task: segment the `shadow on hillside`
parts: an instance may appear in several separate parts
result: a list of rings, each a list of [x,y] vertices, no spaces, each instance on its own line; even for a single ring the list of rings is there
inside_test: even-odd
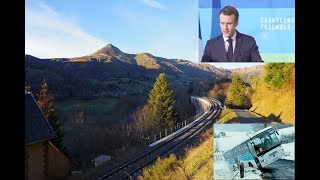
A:
[[[235,117],[231,119],[224,123],[229,124],[236,124],[240,123],[240,121],[238,117]]]
[[[249,110],[255,112],[258,106],[256,106],[253,110],[247,109]],[[258,113],[257,112],[257,114],[258,114]]]
[[[252,106],[245,105],[241,106],[232,105],[228,104],[229,105],[225,105],[230,109],[240,109],[244,110],[245,109],[249,110]]]
[[[282,113],[282,112],[277,116],[272,113],[267,117],[266,118],[271,121],[274,122],[278,123],[282,123],[282,121],[280,117]]]
[[[276,115],[272,113],[268,116],[266,117],[259,113],[255,112],[257,114],[263,117],[260,117],[264,120],[263,121],[270,123],[274,122],[275,123],[280,123],[280,124],[282,123],[282,119],[280,117],[282,113],[282,111],[277,117]],[[256,108],[250,111],[252,111],[253,113]]]

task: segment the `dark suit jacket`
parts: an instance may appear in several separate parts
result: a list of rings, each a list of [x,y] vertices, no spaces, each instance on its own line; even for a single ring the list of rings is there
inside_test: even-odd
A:
[[[228,61],[223,38],[222,33],[218,36],[207,41],[207,43],[205,47],[205,51],[203,56],[201,62],[263,62],[260,55],[259,51],[254,38],[250,36],[243,34],[242,34],[237,31],[236,39],[236,43],[234,51],[234,53],[232,61]]]

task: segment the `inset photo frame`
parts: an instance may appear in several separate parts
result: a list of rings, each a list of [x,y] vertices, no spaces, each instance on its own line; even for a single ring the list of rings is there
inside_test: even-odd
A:
[[[257,1],[243,0],[199,0],[199,62],[261,62],[257,56],[260,55],[262,62],[295,62],[295,0],[261,0]],[[235,36],[233,44],[233,56],[229,61],[227,53],[228,44],[222,35],[233,35],[232,31],[234,28],[239,36]],[[238,18],[230,9],[222,12],[220,11],[228,6],[234,7],[238,13]],[[209,44],[207,40],[211,40]]]

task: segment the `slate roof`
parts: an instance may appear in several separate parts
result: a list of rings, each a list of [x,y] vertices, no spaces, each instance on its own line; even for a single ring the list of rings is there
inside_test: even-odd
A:
[[[38,105],[35,99],[31,93],[27,93],[26,95],[25,93],[25,145],[33,144],[34,143],[51,139],[56,137],[56,135],[53,129]]]

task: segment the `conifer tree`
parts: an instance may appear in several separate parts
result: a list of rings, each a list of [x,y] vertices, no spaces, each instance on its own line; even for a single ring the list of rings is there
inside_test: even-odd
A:
[[[59,117],[55,109],[54,104],[54,99],[53,95],[48,94],[48,86],[44,79],[42,86],[41,84],[41,89],[39,94],[37,94],[36,99],[37,97],[37,102],[39,106],[42,110],[56,134],[57,136],[55,139],[51,140],[55,146],[56,145],[61,151],[62,149],[62,139],[64,135],[63,133],[63,129],[60,123]]]
[[[152,89],[149,94],[149,101],[154,119],[161,129],[165,129],[168,128],[174,124],[177,120],[178,115],[174,106],[175,106],[175,101],[173,97],[173,92],[170,88],[165,75],[164,73],[161,73],[157,78],[155,83]]]
[[[244,83],[241,78],[237,75],[235,75],[234,77],[233,75],[232,81],[228,89],[226,100],[226,104],[233,106],[237,106],[239,107],[247,105],[247,98],[245,92],[246,88]]]

